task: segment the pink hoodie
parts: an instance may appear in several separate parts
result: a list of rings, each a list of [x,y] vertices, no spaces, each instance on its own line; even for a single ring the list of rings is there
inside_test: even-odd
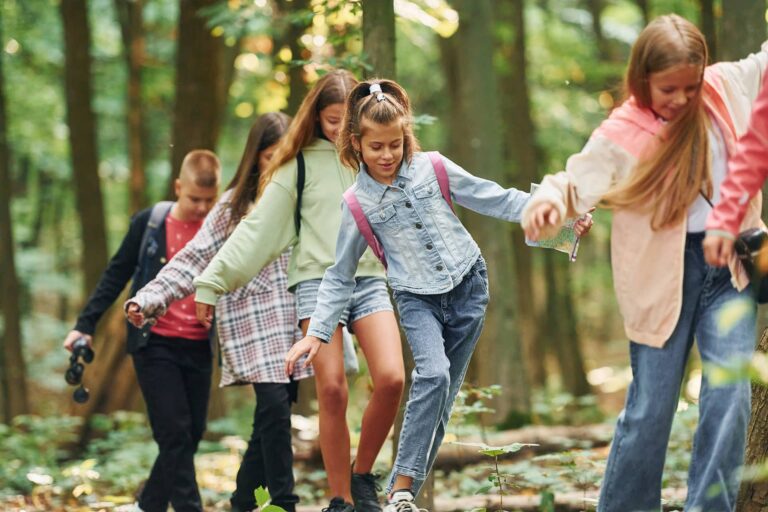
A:
[[[715,232],[731,238],[737,236],[752,197],[759,192],[768,175],[768,73],[763,77],[763,84],[752,113],[747,133],[740,139],[729,163],[728,173],[721,186],[721,199],[709,216],[706,227],[708,232]]]
[[[627,336],[634,342],[662,348],[677,324],[682,304],[682,286],[686,221],[657,231],[651,228],[649,213],[624,209],[613,211],[611,243],[611,257],[615,289]],[[523,213],[523,227],[528,225],[531,209],[542,203],[549,203],[559,210],[561,219],[586,213],[614,185],[632,172],[643,152],[652,149],[658,142],[657,135],[663,125],[650,110],[638,107],[634,99],[630,99],[614,111],[593,133],[582,151],[568,159],[565,171],[545,177]],[[704,105],[722,130],[728,152],[733,150],[737,137],[746,130],[750,112],[768,62],[768,44],[764,44],[762,51],[737,62],[715,64],[707,68],[703,88]],[[742,224],[742,228],[761,226],[760,216],[761,197],[758,193],[752,202]],[[734,258],[730,265],[733,284],[740,290],[748,284],[747,277]]]

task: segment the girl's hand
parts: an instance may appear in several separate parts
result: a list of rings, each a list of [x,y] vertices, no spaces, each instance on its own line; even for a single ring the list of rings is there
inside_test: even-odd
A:
[[[593,219],[591,212],[595,211],[595,208],[593,207],[585,214],[578,219],[574,225],[574,229],[575,233],[578,237],[582,237],[586,235],[590,232],[591,228],[594,224]]]
[[[293,345],[285,356],[286,366],[285,368],[286,376],[292,375],[294,371],[294,367],[296,363],[304,354],[308,354],[307,358],[303,365],[303,368],[309,367],[319,350],[323,342],[317,337],[308,335]]]
[[[196,317],[199,323],[205,327],[206,329],[210,329],[212,324],[214,312],[214,306],[205,303],[195,302],[196,312]]]
[[[723,267],[727,265],[733,253],[734,247],[734,240],[729,239],[715,234],[707,234],[703,242],[703,247],[706,263],[712,266],[719,267]]]
[[[76,330],[73,330],[68,333],[63,343],[63,347],[67,350],[71,352],[73,344],[77,339],[82,338],[86,339],[88,346],[92,348],[92,336],[81,332]]]
[[[544,233],[558,225],[560,221],[560,216],[558,211],[552,204],[546,203],[541,203],[534,208],[530,213],[527,225],[523,226],[526,238],[532,241],[537,241],[542,238]]]
[[[140,307],[138,303],[129,301],[125,310],[125,314],[129,322],[133,325],[138,328],[142,327],[146,321]]]

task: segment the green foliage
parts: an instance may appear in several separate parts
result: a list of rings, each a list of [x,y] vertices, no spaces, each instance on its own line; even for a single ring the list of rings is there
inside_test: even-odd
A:
[[[271,500],[269,492],[264,488],[260,486],[254,492],[257,504],[260,510],[264,512],[286,512],[284,509],[276,505],[268,504]]]
[[[597,398],[593,395],[587,395],[576,397],[566,392],[551,392],[544,390],[538,390],[533,393],[532,409],[535,423],[549,425],[581,425],[601,422],[605,418],[597,405]]]

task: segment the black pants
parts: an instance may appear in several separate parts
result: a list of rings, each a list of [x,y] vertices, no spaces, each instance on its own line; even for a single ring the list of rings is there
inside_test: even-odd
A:
[[[153,437],[159,448],[159,452],[139,499],[139,507],[146,512],[166,512],[169,501],[176,512],[201,512],[203,508],[195,476],[194,455],[205,428],[211,382],[212,360],[210,346],[207,340],[189,340],[181,338],[167,338],[152,334],[147,346],[132,354],[135,370],[146,405]]]
[[[236,489],[231,498],[233,510],[247,511],[256,508],[254,490],[260,486],[267,488],[274,504],[280,506],[288,512],[294,512],[298,497],[294,493],[294,479],[292,471],[293,455],[291,444],[291,403],[295,398],[297,383],[257,383],[252,385],[256,392],[257,404],[255,409],[252,434],[236,478]]]

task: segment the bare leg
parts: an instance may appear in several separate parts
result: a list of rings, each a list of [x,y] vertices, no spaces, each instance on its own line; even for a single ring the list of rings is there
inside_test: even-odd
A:
[[[365,356],[373,383],[373,392],[362,417],[361,436],[354,468],[354,473],[370,473],[376,458],[392,427],[398,410],[404,385],[404,367],[399,330],[394,313],[390,311],[381,311],[364,317],[356,321],[352,326]]]
[[[322,348],[317,354],[312,364],[314,369],[319,406],[319,434],[320,446],[329,487],[332,496],[339,496],[348,502],[352,501],[350,486],[350,438],[346,418],[346,412],[348,400],[348,390],[343,361],[343,345],[341,337],[341,329],[337,329],[334,333],[330,344]],[[306,335],[309,319],[301,320],[302,331]]]

